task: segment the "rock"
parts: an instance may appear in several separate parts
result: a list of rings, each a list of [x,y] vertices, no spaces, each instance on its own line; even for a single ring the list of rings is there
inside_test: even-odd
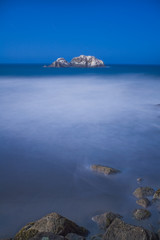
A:
[[[153,189],[149,187],[140,187],[136,189],[133,194],[134,194],[135,197],[140,198],[146,197],[149,196],[153,196],[154,192],[155,192],[154,189]]]
[[[57,68],[61,68],[70,67],[70,63],[68,62],[63,58],[58,58],[58,59],[48,66],[49,67]]]
[[[143,179],[141,178],[137,178],[137,182],[140,183],[141,183]]]
[[[85,237],[78,235],[74,233],[68,233],[65,237],[65,239],[70,240],[85,240]]]
[[[62,236],[53,234],[54,233],[48,232],[41,232],[43,233],[38,233],[37,235],[32,238],[28,239],[31,240],[64,240],[66,239]]]
[[[54,213],[49,214],[46,216],[36,221],[37,222],[30,223],[23,227],[16,235],[14,240],[27,240],[34,237],[39,233],[46,232],[44,233],[50,232],[48,233],[53,233],[56,235],[60,235],[65,236],[69,233],[75,233],[82,236],[86,236],[88,234],[88,230],[87,230],[84,228],[79,226],[70,220],[54,212]]]
[[[108,175],[117,173],[121,172],[118,170],[107,166],[97,165],[91,165],[91,169],[97,172],[102,173]]]
[[[133,216],[138,220],[143,220],[148,218],[152,215],[151,214],[148,210],[144,209],[137,209],[133,212]]]
[[[154,193],[153,198],[156,199],[160,199],[160,189],[159,189]]]
[[[123,217],[118,214],[115,214],[111,212],[107,212],[100,215],[97,215],[92,218],[92,220],[96,222],[99,226],[101,228],[106,230],[106,228],[108,228],[111,223],[112,223],[115,218],[121,218]]]
[[[51,64],[47,66],[49,67],[57,68],[72,67],[88,68],[103,67],[105,66],[103,61],[98,59],[93,56],[89,56],[81,55],[78,57],[76,57],[72,59],[70,63],[68,62],[63,58],[59,58]],[[47,67],[45,64],[43,67]]]
[[[150,205],[150,201],[146,198],[142,198],[138,200],[137,199],[136,203],[141,206],[145,208],[146,208]]]
[[[127,224],[120,219],[118,218],[116,218],[109,227],[103,236],[102,240],[158,240],[158,239],[157,235],[149,231],[144,229],[144,228],[128,224]]]
[[[90,240],[102,240],[103,234],[99,234],[95,235],[92,235],[90,238]]]
[[[95,67],[102,67],[104,66],[104,62],[103,61],[98,59],[93,56],[89,56],[81,55],[78,57],[76,57],[71,60],[71,66],[74,67],[83,67],[81,68],[88,67],[90,68]]]

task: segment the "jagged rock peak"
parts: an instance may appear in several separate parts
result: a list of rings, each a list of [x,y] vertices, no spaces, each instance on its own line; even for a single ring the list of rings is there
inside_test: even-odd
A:
[[[79,67],[86,68],[99,67],[103,67],[105,66],[103,61],[99,59],[98,59],[94,56],[89,56],[81,55],[78,57],[74,57],[69,64],[69,62],[68,62],[63,58],[59,58],[51,64],[47,66],[50,67],[57,68],[70,67]]]

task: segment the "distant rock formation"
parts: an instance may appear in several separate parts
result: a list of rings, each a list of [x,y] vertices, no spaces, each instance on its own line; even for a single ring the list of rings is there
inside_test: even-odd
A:
[[[104,62],[101,60],[100,60],[93,56],[89,56],[81,55],[78,57],[74,57],[69,64],[69,62],[68,62],[63,58],[59,58],[51,64],[47,66],[45,65],[44,67],[62,68],[69,67],[83,68],[87,68],[104,67],[105,66]]]

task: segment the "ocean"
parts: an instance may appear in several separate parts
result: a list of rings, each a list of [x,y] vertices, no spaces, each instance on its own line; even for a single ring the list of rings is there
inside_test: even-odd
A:
[[[132,215],[134,209],[139,208],[133,195],[134,190],[140,186],[149,186],[155,189],[160,188],[160,84],[160,66],[112,65],[105,68],[85,69],[68,68],[63,69],[45,68],[41,65],[4,65],[0,64],[0,71],[0,203],[0,238],[11,237],[28,222],[32,222],[51,212],[56,212],[87,228],[93,234],[97,233],[99,227],[90,219],[95,215],[109,211],[121,214],[126,222],[157,230],[160,217],[158,212],[153,204],[148,208],[152,215],[149,219],[142,221],[135,220]],[[93,172],[89,167],[93,164],[105,165],[121,170],[119,174],[107,176]],[[136,183],[140,176],[143,180],[141,184]]]

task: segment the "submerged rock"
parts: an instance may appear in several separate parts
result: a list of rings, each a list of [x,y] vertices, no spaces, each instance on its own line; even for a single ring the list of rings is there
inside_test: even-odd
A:
[[[145,208],[146,208],[151,204],[149,200],[146,198],[142,198],[138,200],[137,199],[136,203],[141,206]]]
[[[155,192],[154,189],[153,189],[149,187],[140,187],[136,189],[133,193],[135,197],[140,198],[151,196],[153,196],[154,192]]]
[[[142,178],[137,178],[137,183],[141,183],[143,180]]]
[[[58,59],[48,66],[49,67],[57,68],[61,68],[70,67],[70,63],[68,62],[63,58],[58,58]],[[46,66],[47,65],[43,66],[46,67]]]
[[[100,60],[93,56],[89,56],[81,55],[78,57],[74,57],[71,61],[71,66],[74,67],[90,67],[88,68],[95,67],[100,67],[104,66],[104,62],[101,60]]]
[[[153,198],[156,199],[160,199],[160,189],[159,189],[154,193]]]
[[[87,230],[84,228],[79,226],[70,220],[54,212],[54,213],[49,214],[35,222],[31,223],[30,223],[25,226],[16,234],[15,239],[16,240],[29,240],[29,239],[34,237],[38,234],[43,232],[48,233],[46,232],[53,233],[56,235],[60,235],[65,236],[69,233],[77,233],[78,235],[85,236],[88,234],[88,230]]]
[[[118,214],[115,214],[111,212],[107,212],[100,215],[97,215],[93,217],[92,216],[92,220],[96,222],[99,226],[101,228],[106,230],[106,228],[108,228],[111,223],[112,223],[115,218],[121,218],[123,217]]]
[[[152,215],[151,214],[148,210],[144,209],[137,209],[133,212],[133,216],[138,220],[143,220],[148,218]]]
[[[97,172],[99,172],[107,175],[119,173],[120,171],[116,169],[106,166],[98,165],[91,165],[91,169]]]
[[[118,218],[116,218],[109,227],[103,236],[102,240],[158,240],[158,239],[157,235],[141,227],[136,226],[128,224],[127,224],[120,219]]]
[[[69,62],[68,62],[63,58],[59,58],[51,64],[47,66],[49,67],[58,68],[71,67],[88,68],[103,67],[105,66],[103,61],[96,58],[97,57],[91,56],[80,55],[79,57],[74,57],[69,64]],[[44,67],[47,67],[45,64]]]

